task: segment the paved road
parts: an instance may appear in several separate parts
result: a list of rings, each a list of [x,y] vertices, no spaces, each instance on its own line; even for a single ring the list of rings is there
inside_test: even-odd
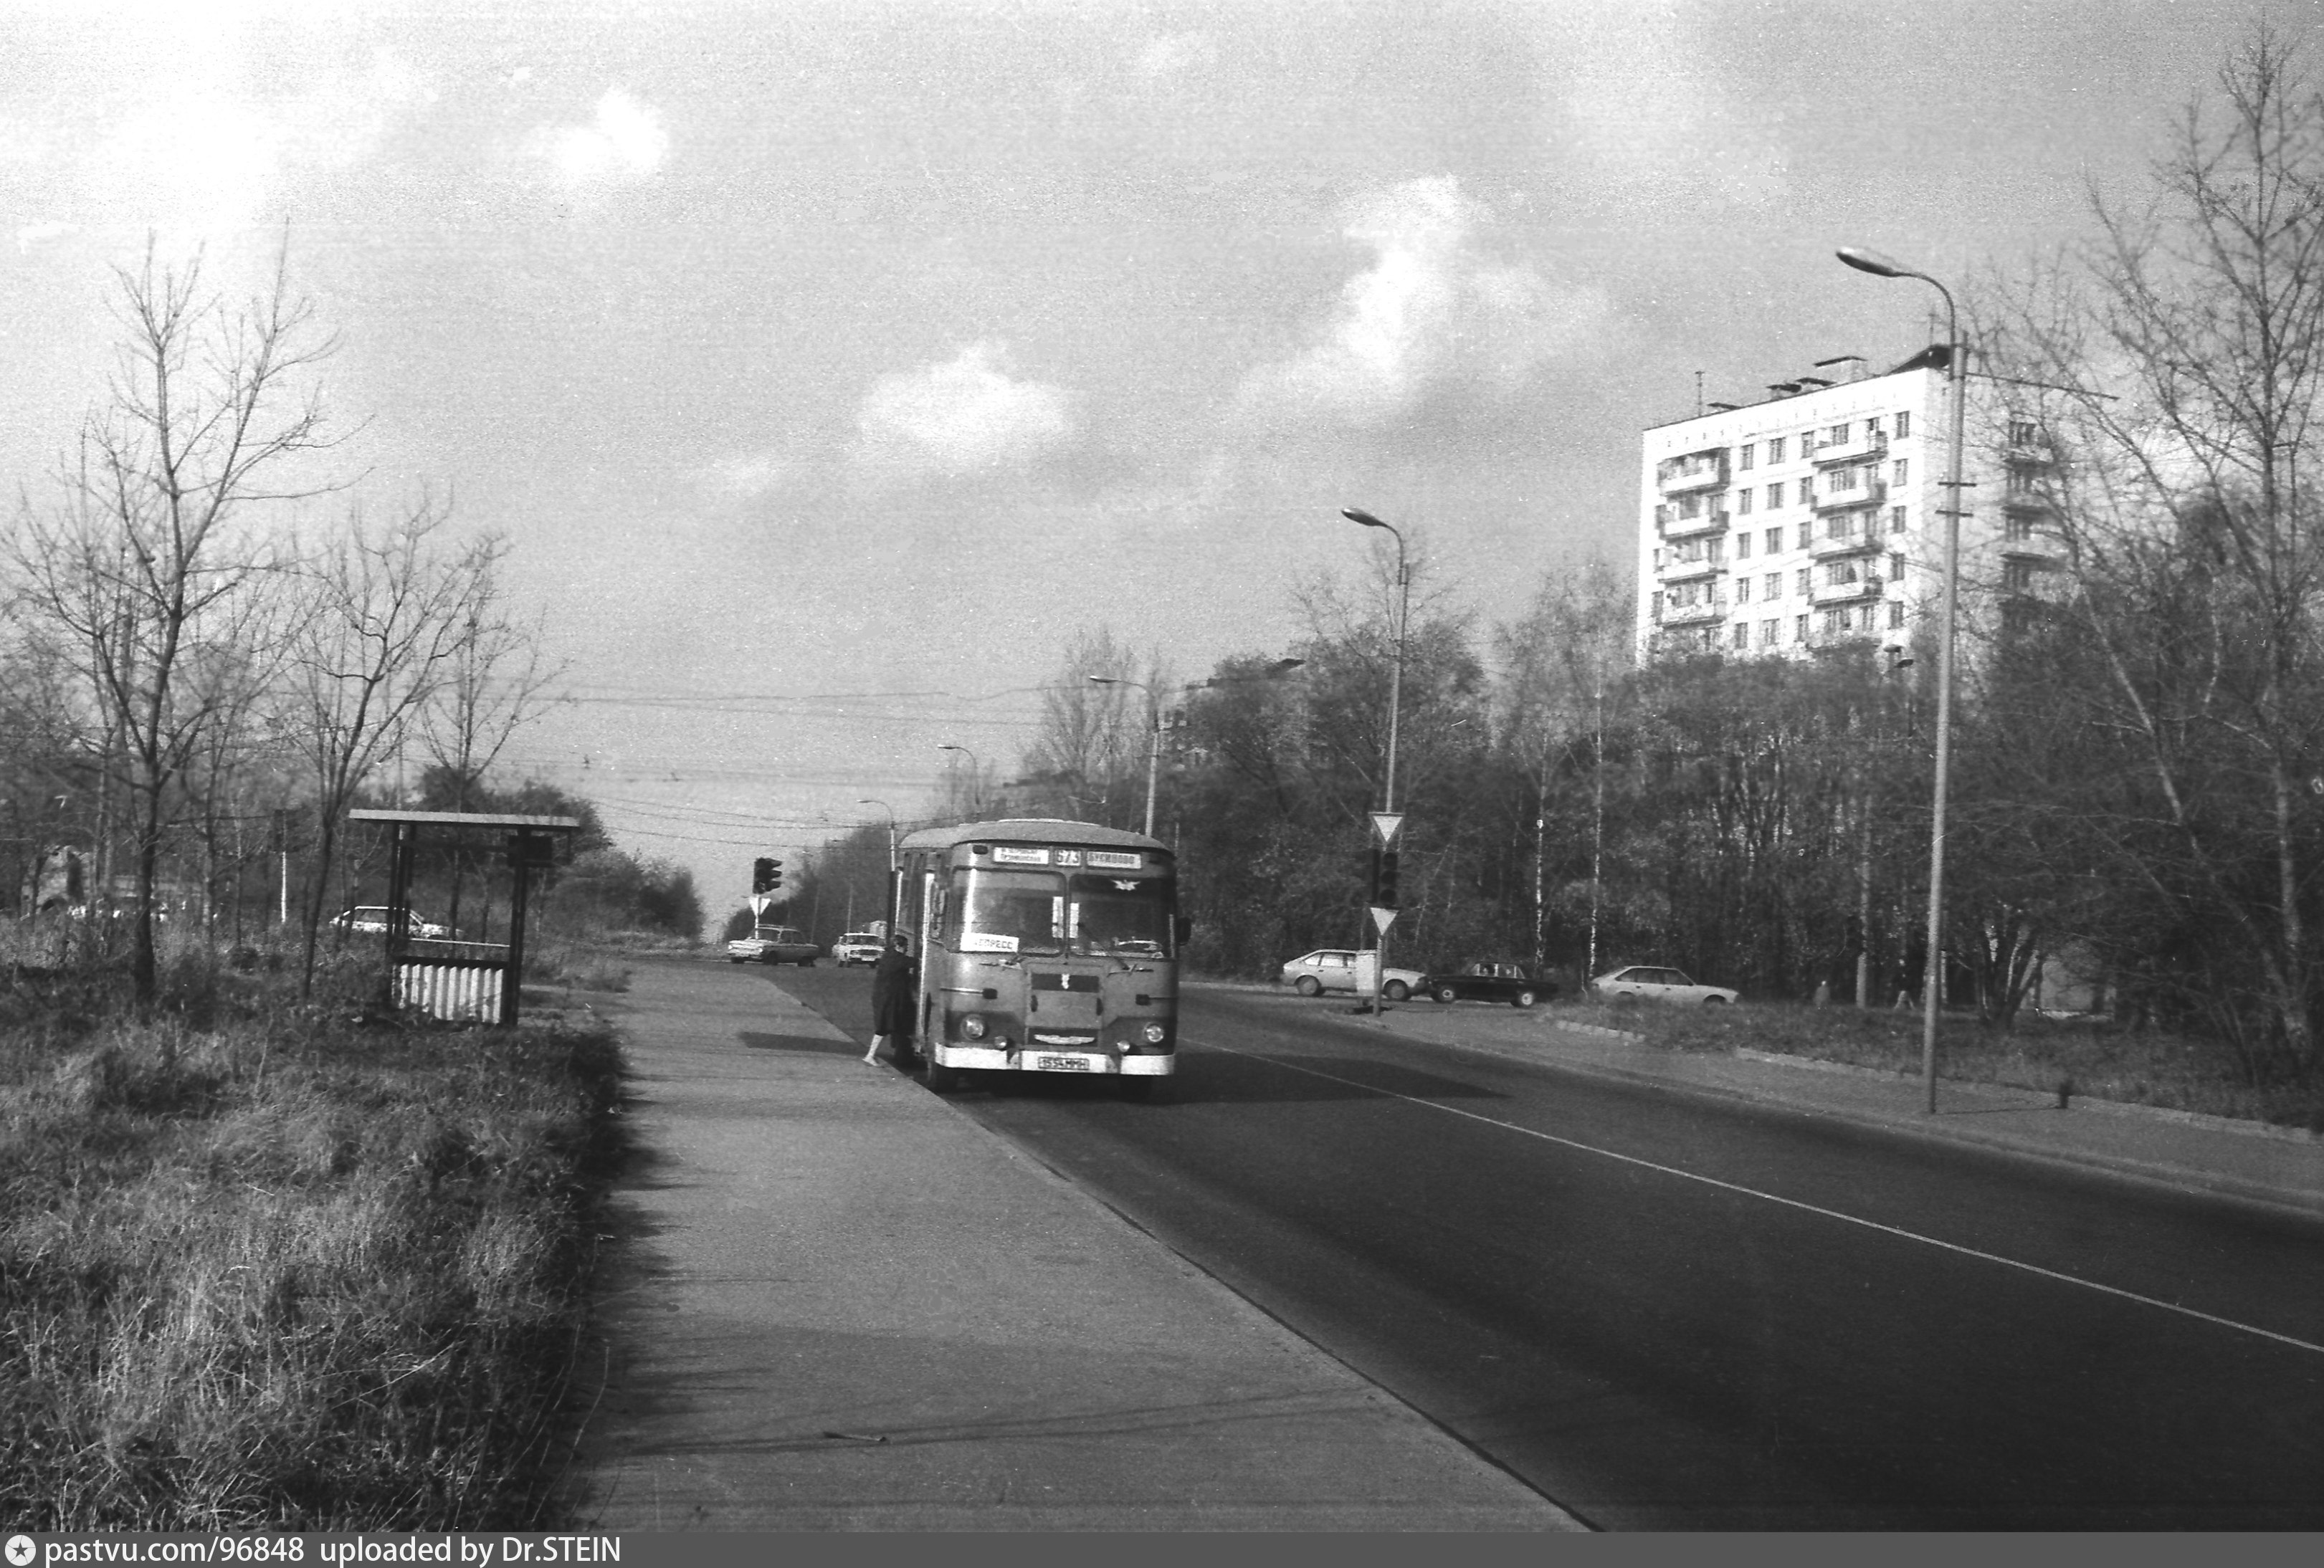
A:
[[[1187,1053],[1167,1104],[1123,1105],[1091,1083],[962,1096],[958,1104],[1162,1237],[1194,1261],[1500,1461],[1584,1519],[1606,1528],[2317,1528],[2324,1522],[2324,1225],[2310,1219],[1764,1108],[1719,1103],[1379,1034],[1326,1002],[1194,992],[1186,1002]],[[843,1017],[860,977],[784,970],[781,985]]]

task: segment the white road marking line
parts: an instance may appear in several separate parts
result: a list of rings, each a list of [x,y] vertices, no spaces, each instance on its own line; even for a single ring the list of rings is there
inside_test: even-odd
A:
[[[2324,1354],[2323,1345],[2163,1300],[1841,1212],[1552,1134],[1448,1105],[1360,1082],[1279,1059],[1189,1039],[1184,1043],[1238,1055],[1420,1105],[1629,1165],[1765,1201],[2137,1303],[2311,1353]]]

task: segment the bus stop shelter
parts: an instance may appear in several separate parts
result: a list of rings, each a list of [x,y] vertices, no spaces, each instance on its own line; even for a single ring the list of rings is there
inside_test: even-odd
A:
[[[379,823],[392,831],[385,957],[387,1001],[391,1006],[414,1009],[439,1018],[513,1026],[519,1022],[530,885],[534,874],[550,866],[557,838],[580,830],[580,820],[569,817],[358,809],[349,812],[349,821]],[[422,835],[446,847],[470,848],[500,839],[512,874],[508,941],[503,945],[414,937],[410,931],[410,893]]]

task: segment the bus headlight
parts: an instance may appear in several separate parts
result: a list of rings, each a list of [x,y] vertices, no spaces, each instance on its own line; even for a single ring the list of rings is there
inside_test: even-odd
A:
[[[973,1041],[982,1040],[986,1033],[986,1022],[980,1014],[968,1014],[962,1018],[960,1027],[963,1037]]]
[[[1148,1022],[1142,1027],[1141,1037],[1144,1042],[1150,1046],[1157,1046],[1165,1042],[1167,1032],[1164,1024],[1158,1022]]]

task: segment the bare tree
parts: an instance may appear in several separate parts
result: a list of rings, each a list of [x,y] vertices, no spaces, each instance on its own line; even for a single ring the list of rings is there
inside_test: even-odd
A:
[[[542,649],[542,615],[521,620],[510,613],[495,558],[484,562],[468,595],[465,623],[445,667],[435,698],[419,716],[419,738],[438,775],[437,784],[455,811],[466,811],[511,738],[549,705],[549,689],[565,674],[566,661],[549,657]],[[460,922],[464,851],[455,848],[448,917],[456,930]]]
[[[306,922],[302,988],[309,988],[344,815],[380,763],[391,755],[456,666],[480,600],[506,546],[494,536],[447,551],[438,546],[449,512],[425,496],[390,525],[374,528],[356,511],[343,534],[309,564],[301,612],[290,640],[286,726],[298,738],[315,792],[320,833]]]
[[[266,292],[235,307],[203,291],[199,257],[181,269],[160,263],[151,241],[140,270],[116,270],[121,341],[105,399],[86,418],[78,443],[55,476],[62,499],[49,509],[23,503],[11,548],[26,606],[87,674],[101,722],[104,788],[123,790],[136,884],[132,975],[141,1005],[155,995],[154,917],[167,797],[219,712],[222,687],[184,679],[189,665],[213,651],[244,646],[256,597],[276,562],[268,503],[290,502],[327,490],[301,460],[328,448],[322,404],[309,374],[336,345],[315,327],[311,305],[290,291],[286,243]]]
[[[2311,917],[2318,821],[2309,781],[2324,760],[2324,637],[2318,613],[2324,564],[2316,423],[2324,381],[2324,101],[2299,73],[2292,50],[2262,24],[2220,72],[2218,100],[2188,109],[2142,208],[2096,200],[2101,239],[2078,264],[2053,269],[2011,293],[1988,338],[2024,429],[2057,445],[2042,497],[2064,540],[2071,614],[2104,676],[2090,710],[2146,784],[2115,835],[2139,895],[2172,905],[2182,929],[2219,934],[2206,998],[2232,1034],[2259,1027],[2304,1071],[2319,1064],[2313,1010],[2324,980]]]

